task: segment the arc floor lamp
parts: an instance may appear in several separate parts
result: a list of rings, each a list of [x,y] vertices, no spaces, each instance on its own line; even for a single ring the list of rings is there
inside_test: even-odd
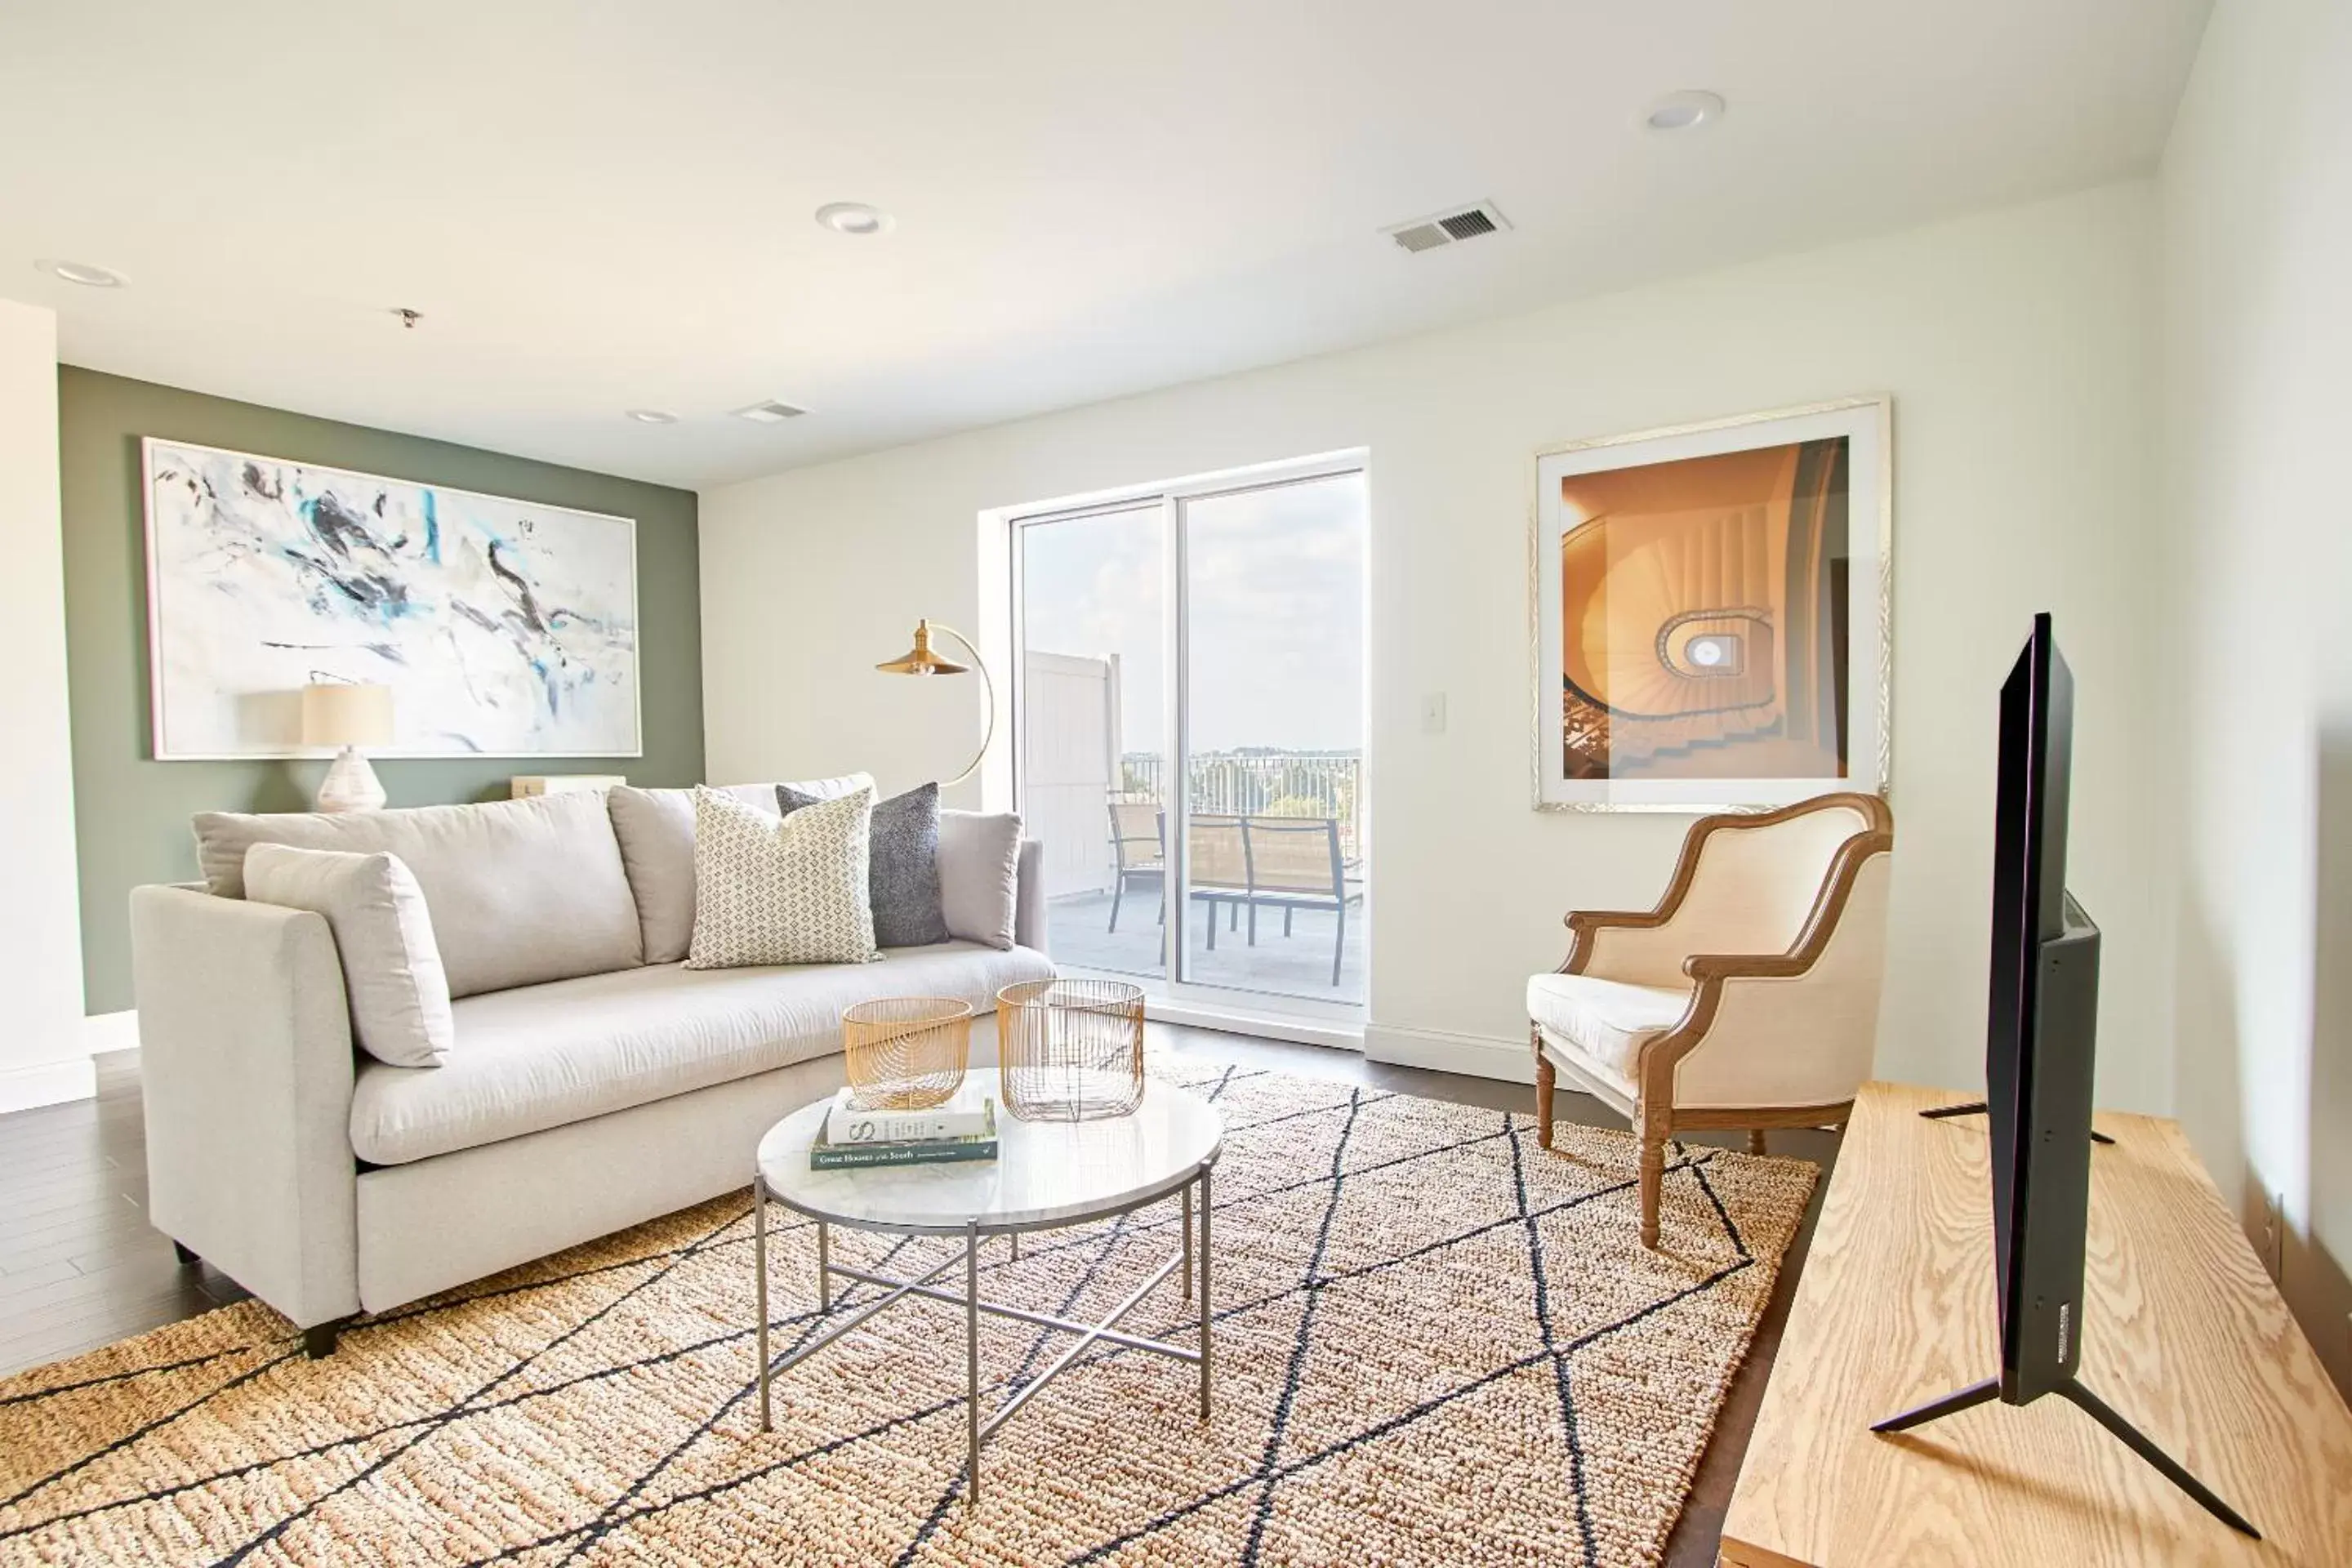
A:
[[[979,674],[983,689],[985,718],[982,743],[969,763],[954,776],[940,782],[945,787],[964,782],[978,771],[992,741],[996,714],[992,680],[978,648],[966,636],[948,626],[922,619],[917,624],[912,648],[898,658],[877,664],[877,669],[887,674],[916,676],[952,676],[971,672]],[[934,630],[956,640],[972,660],[969,666],[942,658],[930,646]]]

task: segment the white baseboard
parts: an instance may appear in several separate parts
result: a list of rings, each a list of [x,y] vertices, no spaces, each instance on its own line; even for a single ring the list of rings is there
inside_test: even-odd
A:
[[[84,1018],[84,1042],[86,1050],[92,1056],[122,1050],[137,1048],[140,1043],[136,1013],[133,1009],[90,1016]]]
[[[1296,1043],[1353,1050],[1361,1049],[1365,1026],[1356,1022],[1276,1011],[1231,1009],[1154,997],[1146,1000],[1146,1016],[1149,1020],[1244,1034]]]
[[[1364,1029],[1364,1053],[1370,1060],[1452,1072],[1524,1084],[1533,1084],[1535,1064],[1527,1040],[1509,1040],[1444,1031],[1410,1028],[1373,1024]]]
[[[0,1114],[93,1097],[97,1086],[94,1064],[86,1057],[0,1069]]]

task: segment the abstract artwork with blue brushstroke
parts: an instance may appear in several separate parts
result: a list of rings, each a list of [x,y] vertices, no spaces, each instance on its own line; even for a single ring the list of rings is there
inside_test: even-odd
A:
[[[150,438],[144,442],[155,757],[165,758],[300,756],[299,689],[315,680],[352,680],[392,686],[398,739],[375,755],[625,757],[641,756],[634,520]]]

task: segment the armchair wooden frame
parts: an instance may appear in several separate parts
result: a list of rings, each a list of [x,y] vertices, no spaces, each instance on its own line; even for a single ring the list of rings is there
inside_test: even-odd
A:
[[[1695,984],[1687,1008],[1675,1026],[1641,1045],[1633,1076],[1636,1095],[1631,1104],[1612,1104],[1633,1122],[1639,1143],[1641,1238],[1645,1247],[1657,1246],[1665,1143],[1678,1131],[1747,1129],[1751,1152],[1764,1153],[1767,1129],[1843,1126],[1853,1102],[1757,1108],[1676,1108],[1674,1100],[1676,1068],[1706,1037],[1721,1005],[1725,982],[1744,977],[1789,978],[1805,974],[1825,952],[1866,861],[1894,848],[1893,816],[1885,802],[1876,795],[1838,792],[1763,813],[1712,815],[1696,821],[1685,839],[1672,880],[1655,908],[1647,911],[1572,911],[1563,919],[1571,937],[1569,955],[1556,973],[1582,975],[1605,929],[1657,929],[1674,919],[1695,880],[1706,841],[1715,834],[1769,826],[1822,808],[1844,807],[1862,813],[1869,826],[1840,846],[1798,937],[1787,952],[1779,955],[1694,954],[1681,967]],[[1549,1150],[1553,1141],[1553,1105],[1558,1070],[1545,1051],[1542,1029],[1531,1022],[1539,1145]]]

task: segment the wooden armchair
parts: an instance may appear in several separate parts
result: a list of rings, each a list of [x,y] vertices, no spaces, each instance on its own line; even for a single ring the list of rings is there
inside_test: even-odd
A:
[[[1893,815],[1877,795],[1835,793],[1764,814],[1708,816],[1693,825],[1667,891],[1651,912],[1570,912],[1570,952],[1558,973],[1532,976],[1528,985],[1540,1143],[1551,1146],[1553,1094],[1559,1076],[1630,1118],[1640,1141],[1641,1239],[1656,1247],[1665,1142],[1677,1131],[1745,1128],[1760,1153],[1765,1128],[1840,1125],[1872,1067],[1884,954],[1884,926],[1893,846]]]

